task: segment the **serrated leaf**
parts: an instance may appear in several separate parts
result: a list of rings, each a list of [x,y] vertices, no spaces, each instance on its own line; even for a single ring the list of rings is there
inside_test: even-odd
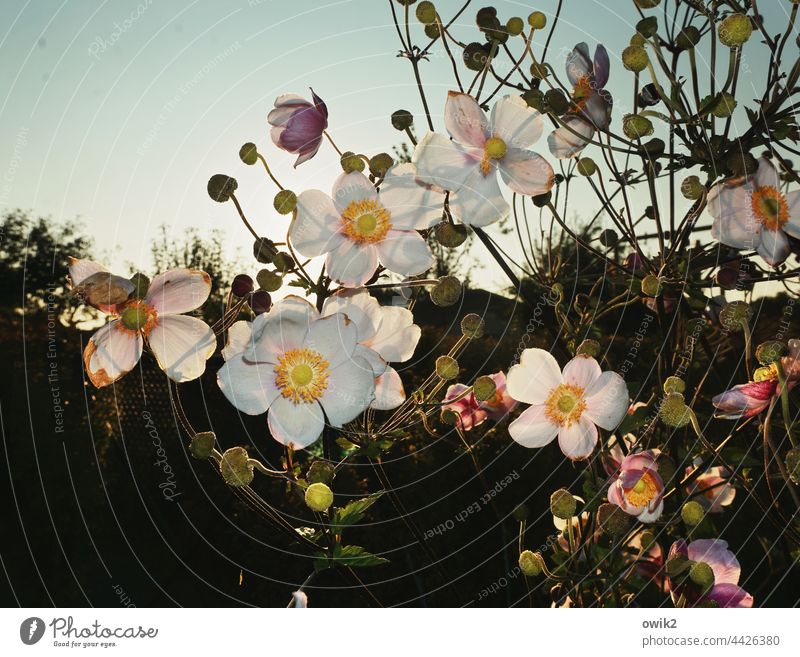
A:
[[[382,496],[383,490],[364,498],[352,501],[343,507],[335,509],[331,522],[331,526],[339,533],[343,527],[355,525],[363,519],[365,512]]]
[[[334,552],[333,560],[338,564],[350,567],[370,567],[390,563],[387,559],[378,556],[368,552],[362,546],[352,545],[345,546],[337,546]]]

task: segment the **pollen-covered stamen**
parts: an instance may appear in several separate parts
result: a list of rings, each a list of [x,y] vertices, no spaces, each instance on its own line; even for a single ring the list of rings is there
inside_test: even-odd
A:
[[[789,215],[789,211],[788,204],[784,196],[779,190],[772,186],[757,187],[752,194],[752,209],[757,220],[766,228],[770,230],[775,230],[780,228],[788,221]]]
[[[313,402],[320,398],[327,388],[329,363],[317,352],[306,348],[289,350],[280,357],[278,363],[274,368],[276,386],[280,389],[282,396],[289,399],[296,404]]]
[[[625,495],[629,503],[637,507],[646,507],[651,503],[658,493],[658,485],[653,475],[646,471],[639,480],[631,488],[625,489]]]
[[[139,300],[133,300],[125,304],[120,313],[120,318],[123,329],[133,332],[141,331],[146,337],[155,325],[157,320],[157,312],[153,307]]]
[[[491,160],[501,160],[506,154],[507,150],[507,146],[504,140],[496,136],[493,136],[485,141],[483,155],[480,164],[480,168],[483,175],[486,176],[491,172]]]
[[[584,389],[579,386],[568,384],[561,384],[551,392],[545,403],[545,415],[555,424],[568,427],[579,420],[586,407],[586,403],[584,399]]]
[[[585,108],[592,91],[592,82],[590,76],[583,76],[575,84],[572,94],[572,98],[573,108],[570,110],[574,113],[582,112]]]
[[[342,213],[341,217],[344,227],[345,234],[353,240],[362,243],[374,243],[382,240],[391,228],[390,213],[376,201],[371,199],[366,199],[351,202]]]

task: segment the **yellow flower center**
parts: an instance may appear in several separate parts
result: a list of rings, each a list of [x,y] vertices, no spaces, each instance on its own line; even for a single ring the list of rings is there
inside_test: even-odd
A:
[[[483,155],[480,164],[481,173],[486,177],[491,172],[491,160],[501,160],[506,154],[507,150],[507,146],[504,140],[494,135],[485,142]]]
[[[545,403],[545,415],[555,424],[570,427],[573,423],[578,421],[586,407],[586,403],[583,397],[584,389],[578,386],[567,384],[561,384],[551,392]]]
[[[779,190],[772,186],[758,187],[752,194],[752,209],[757,220],[766,228],[770,230],[775,230],[781,228],[787,221],[789,217],[789,211],[788,204],[784,196]]]
[[[650,474],[646,472],[636,483],[632,488],[625,490],[625,495],[629,503],[638,507],[647,507],[658,493],[658,487],[654,477]]]
[[[760,382],[767,381],[778,378],[777,366],[773,363],[768,366],[761,367],[756,369],[753,374],[753,382]]]
[[[572,95],[573,108],[570,109],[574,113],[578,113],[584,110],[591,94],[592,88],[590,76],[582,76],[576,83],[573,90]]]
[[[122,327],[128,331],[133,333],[141,331],[145,336],[149,335],[157,320],[157,312],[153,307],[138,300],[134,300],[127,303],[121,311],[120,316]]]
[[[373,243],[382,241],[391,227],[390,218],[390,213],[375,200],[368,199],[353,201],[346,207],[341,216],[345,234],[354,241],[361,243]]]
[[[320,398],[327,388],[329,363],[317,352],[304,347],[303,349],[293,349],[286,352],[279,358],[279,363],[274,367],[276,385],[280,390],[283,397],[290,399],[296,404],[313,402]]]

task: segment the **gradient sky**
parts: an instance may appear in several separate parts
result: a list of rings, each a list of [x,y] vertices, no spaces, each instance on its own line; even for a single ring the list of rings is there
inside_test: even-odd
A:
[[[317,158],[293,171],[293,157],[271,146],[265,118],[277,94],[291,91],[306,94],[310,85],[329,104],[331,133],[341,148],[368,153],[389,150],[401,137],[389,124],[389,114],[402,106],[418,115],[418,131],[423,131],[422,111],[408,62],[396,57],[399,48],[387,0],[258,0],[226,2],[219,0],[108,0],[104,2],[3,0],[0,39],[0,208],[23,207],[61,219],[81,217],[101,250],[119,249],[108,260],[132,261],[148,268],[150,240],[163,222],[177,235],[191,226],[229,230],[228,243],[249,252],[251,241],[231,206],[212,203],[204,190],[210,174],[224,172],[236,176],[246,211],[259,232],[279,239],[289,222],[271,209],[274,190],[259,167],[247,167],[238,160],[238,146],[247,141],[256,141],[284,185],[298,191],[313,187],[328,191],[339,170],[338,157],[326,143]],[[612,56],[612,94],[629,97],[632,79],[616,58],[631,36],[635,17],[630,0],[567,0],[551,49],[561,51],[581,41],[606,43]],[[438,130],[443,130],[440,117],[447,90],[453,87],[449,62],[438,46],[421,70]],[[551,16],[557,0],[530,2],[496,1],[501,19],[539,9]],[[486,3],[474,2],[454,31],[466,41],[477,40],[474,12]],[[761,3],[774,32],[784,26],[789,1]],[[762,83],[765,61],[756,54],[750,58],[742,89]],[[441,0],[435,4],[446,18],[462,5],[461,0]],[[412,28],[416,43],[428,43],[415,19]],[[587,197],[585,213],[593,213],[598,202]],[[619,121],[625,102],[616,101],[615,121]]]

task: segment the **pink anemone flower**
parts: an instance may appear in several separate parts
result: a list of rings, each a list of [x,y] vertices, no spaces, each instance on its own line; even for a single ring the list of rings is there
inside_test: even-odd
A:
[[[727,542],[720,539],[698,539],[688,544],[682,539],[674,542],[669,551],[668,562],[677,557],[696,563],[706,563],[712,570],[714,577],[713,587],[704,595],[689,581],[677,582],[670,578],[671,597],[676,602],[683,598],[689,606],[696,606],[708,603],[714,606],[726,608],[748,608],[753,606],[753,596],[738,585],[741,574],[741,567],[733,552],[729,550]]]
[[[507,390],[505,374],[501,371],[488,376],[495,382],[496,389],[494,397],[481,403],[477,401],[472,392],[463,394],[470,388],[463,384],[454,384],[449,386],[444,400],[445,404],[443,408],[455,413],[458,426],[463,430],[467,431],[478,426],[488,419],[498,422],[505,418],[508,413],[516,407],[517,403],[509,394]]]
[[[664,484],[657,468],[657,459],[658,455],[655,450],[647,450],[633,454],[630,454],[622,460],[618,474],[609,487],[607,496],[610,503],[615,504],[628,514],[636,517],[640,522],[647,523],[655,522],[663,512],[663,498],[665,490]]]
[[[315,156],[320,147],[323,134],[328,124],[328,111],[324,102],[311,90],[313,102],[308,101],[296,94],[283,94],[275,100],[275,108],[268,113],[267,121],[272,126],[270,136],[275,145],[288,152],[299,155],[294,165],[295,167]]]

